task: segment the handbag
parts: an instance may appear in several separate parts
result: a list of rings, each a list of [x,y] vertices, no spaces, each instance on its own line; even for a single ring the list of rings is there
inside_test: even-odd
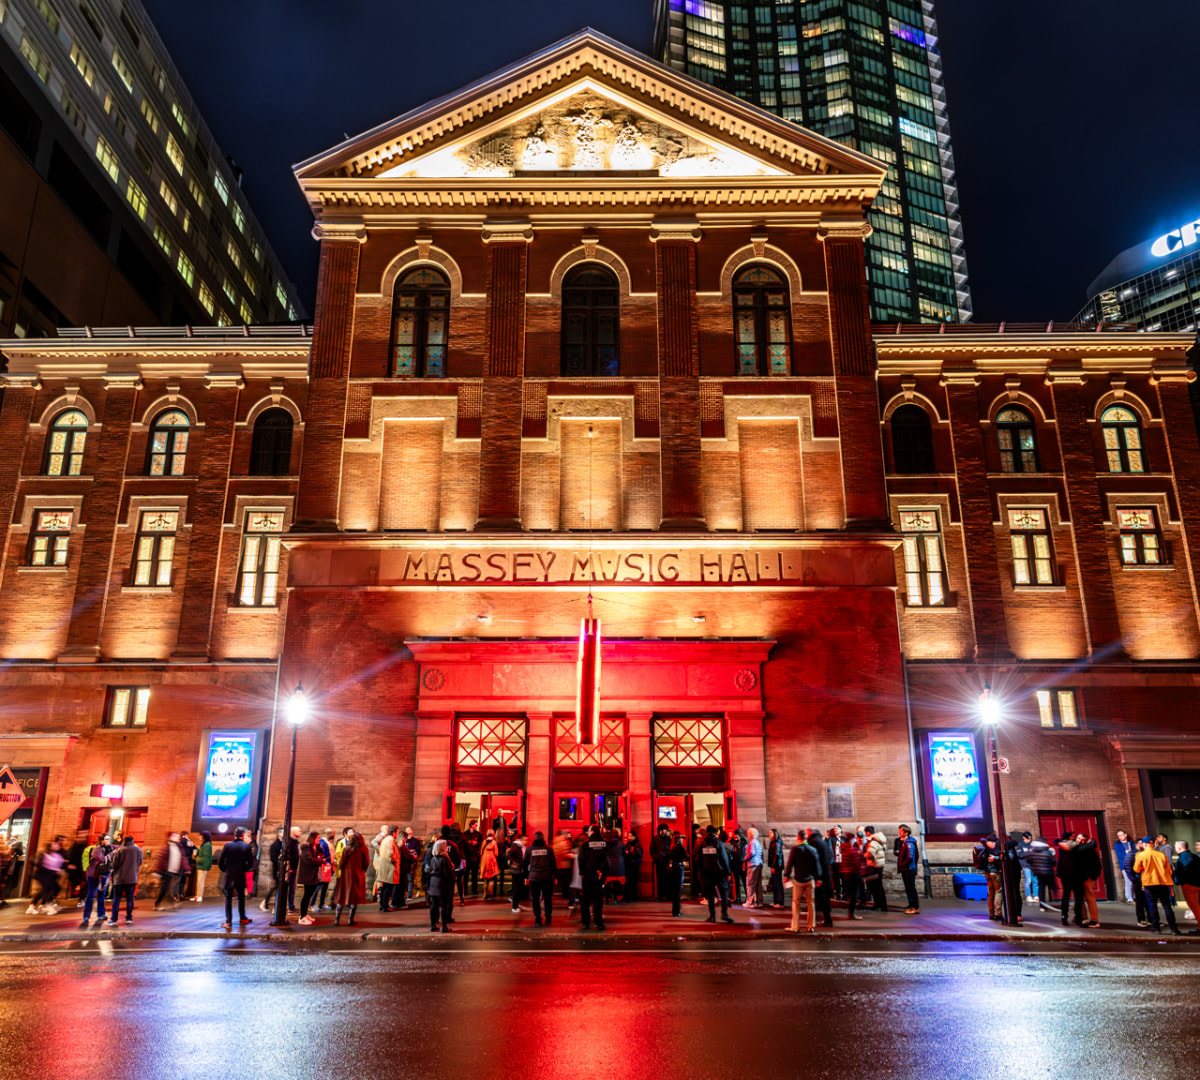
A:
[[[332,866],[328,863],[323,863],[319,869],[319,878],[322,883],[327,883],[331,880],[332,872]]]

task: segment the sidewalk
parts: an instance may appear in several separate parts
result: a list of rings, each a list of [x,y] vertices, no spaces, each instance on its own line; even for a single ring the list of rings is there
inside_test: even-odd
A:
[[[261,911],[256,901],[247,905],[253,921],[242,929],[223,931],[223,903],[211,897],[201,903],[185,902],[173,910],[155,912],[146,900],[136,904],[134,924],[79,930],[80,914],[72,901],[55,916],[26,915],[27,903],[14,900],[0,910],[0,943],[78,940],[81,936],[115,939],[174,939],[234,937],[302,944],[307,941],[355,941],[448,940],[430,934],[426,907],[420,902],[405,911],[381,914],[373,904],[360,907],[354,927],[333,925],[333,913],[317,912],[315,926],[299,927],[293,914],[287,927],[269,927],[272,915]],[[685,900],[682,918],[671,918],[669,905],[646,901],[605,907],[606,934],[581,929],[578,914],[569,917],[565,903],[556,900],[552,927],[536,928],[528,904],[519,915],[512,913],[508,900],[488,902],[469,898],[467,906],[454,908],[454,939],[472,940],[594,939],[602,936],[661,942],[763,939],[789,939],[790,910],[731,908],[735,924],[706,923],[707,908]],[[1043,912],[1026,905],[1024,926],[1009,928],[988,919],[983,903],[952,900],[925,900],[920,915],[908,916],[897,908],[885,913],[865,912],[862,921],[848,921],[845,907],[835,906],[833,928],[818,928],[815,936],[829,940],[1010,941],[1153,942],[1166,939],[1200,944],[1195,922],[1184,919],[1184,905],[1175,910],[1183,937],[1176,938],[1166,929],[1158,935],[1136,926],[1133,906],[1115,902],[1100,904],[1101,928],[1087,930],[1061,924],[1058,912]]]

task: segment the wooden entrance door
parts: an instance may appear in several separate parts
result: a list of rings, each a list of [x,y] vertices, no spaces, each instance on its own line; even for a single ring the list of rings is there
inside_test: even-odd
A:
[[[1096,898],[1100,900],[1109,898],[1109,887],[1110,859],[1106,833],[1104,829],[1102,815],[1094,813],[1062,812],[1038,812],[1040,832],[1053,847],[1063,835],[1081,833],[1097,842],[1103,873],[1096,883]]]

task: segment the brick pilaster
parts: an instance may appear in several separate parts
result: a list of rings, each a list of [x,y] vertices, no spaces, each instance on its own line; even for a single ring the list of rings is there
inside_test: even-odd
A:
[[[1194,596],[1200,611],[1200,583],[1197,576],[1200,572],[1200,446],[1185,372],[1168,376],[1159,375],[1157,387],[1167,446],[1184,535],[1184,552]]]
[[[957,376],[946,374],[947,403],[951,424],[964,543],[966,550],[971,605],[975,628],[975,658],[984,664],[1009,659],[1011,655],[999,569],[992,496],[989,485],[985,450],[979,419],[981,414],[974,374]]]
[[[208,658],[227,492],[232,457],[234,426],[238,408],[240,381],[223,380],[218,383],[211,382],[205,414],[205,429],[197,462],[192,467],[199,477],[193,496],[189,499],[187,517],[191,529],[183,601],[173,658]]]
[[[704,530],[701,470],[701,434],[699,408],[699,355],[696,304],[696,261],[695,244],[699,237],[699,229],[684,235],[674,231],[655,236],[658,321],[662,513],[661,530]]]
[[[516,231],[485,231],[484,238],[488,244],[487,273],[487,338],[482,403],[479,503],[476,529],[508,531],[520,530],[521,444],[523,425],[523,377],[528,246],[533,234],[526,227]]]
[[[11,527],[16,508],[19,484],[37,390],[32,386],[15,385],[4,388],[0,402],[0,527],[3,531],[3,544],[0,548],[0,580],[2,580],[10,541]]]
[[[870,328],[863,235],[861,228],[848,235],[821,229],[827,278],[831,336],[835,368],[838,423],[841,444],[846,528],[889,528],[880,422],[875,373],[876,368]]]
[[[342,447],[344,438],[350,355],[354,321],[354,305],[361,245],[367,236],[364,228],[318,224],[313,233],[322,241],[314,329],[309,368],[310,376],[296,516],[293,528],[300,531],[336,531],[340,492]]]
[[[1108,517],[1097,478],[1097,463],[1089,422],[1093,411],[1085,398],[1082,378],[1077,375],[1057,376],[1052,374],[1049,378],[1052,389],[1069,515],[1072,525],[1086,625],[1092,654],[1110,657],[1123,651],[1108,545],[1101,523]]]
[[[111,580],[114,545],[129,454],[131,432],[139,385],[135,379],[111,377],[106,390],[99,450],[95,458],[94,482],[82,505],[81,524],[87,525],[86,543],[82,545],[70,625],[64,650],[58,660],[65,662],[87,662],[99,659],[105,612]]]

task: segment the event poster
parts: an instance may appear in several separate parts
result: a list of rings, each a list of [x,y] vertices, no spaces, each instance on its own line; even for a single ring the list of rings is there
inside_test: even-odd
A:
[[[931,784],[934,801],[934,818],[939,819],[980,819],[986,816],[975,738],[972,733],[952,732],[929,733],[928,748]]]
[[[251,805],[256,787],[255,781],[260,731],[211,731],[207,732],[199,818],[210,821],[220,820],[237,821],[248,820],[254,816],[255,808]]]

